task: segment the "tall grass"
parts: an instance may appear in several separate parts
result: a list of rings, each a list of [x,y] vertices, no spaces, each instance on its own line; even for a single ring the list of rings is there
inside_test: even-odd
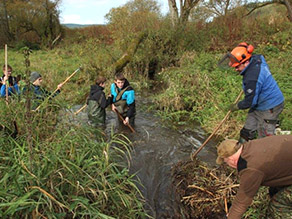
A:
[[[31,124],[32,136],[32,151],[29,150],[27,138],[25,113],[22,109],[23,103],[12,99],[7,107],[4,100],[0,101],[2,112],[0,119],[1,123],[13,130],[12,121],[16,121],[19,129],[19,136],[15,139],[1,131],[0,180],[0,217],[28,218],[137,218],[145,216],[142,196],[136,186],[133,175],[129,175],[127,163],[124,159],[130,159],[130,141],[123,135],[113,135],[107,140],[96,130],[86,126],[63,123],[58,119],[58,110],[49,105],[46,110],[33,114]]]

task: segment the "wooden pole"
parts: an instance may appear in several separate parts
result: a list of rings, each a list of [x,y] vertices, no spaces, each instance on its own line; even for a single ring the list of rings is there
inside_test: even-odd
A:
[[[219,129],[223,123],[224,123],[231,113],[231,110],[229,110],[227,114],[226,114],[224,118],[215,129],[214,129],[212,133],[198,149],[198,150],[191,154],[191,160],[195,160],[194,159],[197,155],[209,141],[215,134]],[[234,102],[235,105],[239,100],[241,97],[243,93],[243,90],[242,90]]]
[[[74,113],[74,115],[77,115],[78,114],[87,107],[87,104],[86,104],[79,109],[79,110]]]
[[[7,48],[7,44],[5,44],[5,76],[7,76],[8,78],[8,64],[7,60],[8,60]],[[5,83],[6,89],[6,103],[8,106],[8,93],[9,81],[9,77],[6,82],[5,81],[6,85]]]
[[[122,115],[116,110],[115,111],[117,114],[119,118],[123,123],[124,121],[124,119]],[[134,133],[135,133],[135,131],[133,127],[128,123],[126,126],[128,126],[130,130]]]
[[[42,105],[43,104],[49,99],[57,92],[58,88],[57,88],[45,99],[47,100],[45,100],[34,110],[32,111],[38,111]],[[80,69],[79,67],[78,69],[77,69],[68,77],[64,80],[65,81],[60,84],[64,84],[63,85],[73,77]]]
[[[225,195],[224,197],[224,201],[225,211],[226,215],[228,215],[228,210],[227,199]]]

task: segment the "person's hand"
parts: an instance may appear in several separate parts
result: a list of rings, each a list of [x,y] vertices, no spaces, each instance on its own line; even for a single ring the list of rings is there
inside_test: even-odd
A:
[[[232,112],[239,110],[238,105],[236,104],[232,104],[229,106],[229,110]]]
[[[63,83],[62,83],[57,86],[58,90],[62,90],[61,89],[63,85]]]
[[[7,83],[5,82],[8,81],[8,77],[9,78],[7,74],[6,74],[3,79],[3,84]]]
[[[125,124],[123,125],[128,125],[129,123],[129,117],[126,117],[123,122]]]
[[[112,111],[116,111],[116,108],[114,104],[112,104]]]

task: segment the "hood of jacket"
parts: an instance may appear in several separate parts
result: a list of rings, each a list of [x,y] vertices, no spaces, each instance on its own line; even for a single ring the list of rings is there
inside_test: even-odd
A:
[[[89,97],[89,100],[94,100],[98,101],[102,92],[104,88],[98,85],[91,85]]]
[[[98,92],[103,90],[104,88],[98,85],[91,85],[90,91],[90,95],[92,95]]]

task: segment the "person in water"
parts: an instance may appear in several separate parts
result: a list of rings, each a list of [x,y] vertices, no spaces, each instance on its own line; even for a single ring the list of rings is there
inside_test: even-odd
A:
[[[111,97],[107,98],[106,97],[104,91],[103,91],[105,87],[106,82],[106,78],[102,76],[98,76],[94,85],[92,85],[91,84],[89,97],[87,101],[88,109],[88,118],[91,124],[95,126],[104,126],[106,121],[106,107],[110,105],[111,103]]]
[[[115,78],[114,82],[111,86],[112,104],[112,111],[116,111],[122,115],[124,119],[123,123],[126,125],[130,124],[134,126],[136,110],[135,105],[135,94],[134,90],[131,86],[127,79],[126,79],[122,73],[115,75]]]

